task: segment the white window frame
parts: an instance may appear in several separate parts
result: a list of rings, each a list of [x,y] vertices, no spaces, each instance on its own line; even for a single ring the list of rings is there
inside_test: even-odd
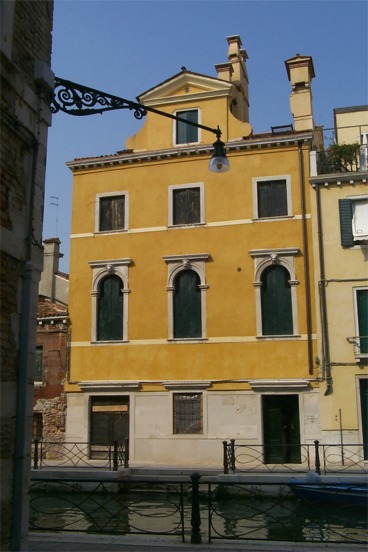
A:
[[[205,262],[210,258],[210,254],[188,254],[190,255],[170,256],[163,257],[168,266],[168,283],[167,287],[168,307],[168,340],[177,342],[188,341],[194,342],[206,340],[206,291],[208,288],[205,278]],[[202,327],[201,337],[197,338],[174,338],[174,331],[173,308],[174,280],[178,273],[185,270],[192,270],[197,273],[200,279],[200,283],[199,287],[201,292],[201,329]]]
[[[177,121],[173,119],[173,144],[177,147],[183,146],[187,146],[189,144],[199,144],[201,141],[201,129],[197,127],[197,136],[198,140],[196,142],[178,143],[177,140],[177,134],[176,130],[177,126]],[[201,124],[201,110],[197,107],[188,107],[188,108],[177,110],[174,112],[174,116],[178,117],[182,116],[180,114],[184,112],[192,111],[196,111],[198,115],[198,124]],[[187,125],[190,126],[192,125]]]
[[[360,216],[367,226],[368,216],[368,195],[360,195],[358,196],[348,196],[347,199],[350,199],[352,203],[352,209],[353,213],[352,218],[352,228],[353,238],[354,242],[357,242],[368,239],[368,231],[363,233],[359,232],[356,223],[356,213],[355,215],[356,207],[357,203],[365,203],[365,209],[366,213],[362,215],[361,213]]]
[[[102,193],[96,194],[95,209],[95,234],[108,234],[113,233],[126,232],[129,227],[129,191],[114,191],[116,192]],[[100,198],[113,197],[115,196],[125,196],[124,209],[124,228],[115,230],[99,230],[100,222]]]
[[[273,219],[277,219],[276,220],[292,216],[292,206],[291,183],[291,177],[289,173],[284,175],[280,175],[257,177],[252,178],[253,205],[253,215],[254,219],[262,221],[264,220],[268,221]],[[258,217],[258,184],[264,182],[273,181],[278,180],[286,181],[286,188],[287,210],[287,214],[282,216],[262,217]]]
[[[97,306],[98,300],[98,291],[101,280],[108,275],[116,275],[122,280],[124,287],[122,291],[123,297],[123,339],[117,341],[118,343],[128,341],[128,297],[130,291],[128,285],[128,266],[132,263],[132,259],[115,259],[113,260],[102,260],[90,261],[89,264],[92,269],[92,284],[91,297],[92,301],[91,316],[91,342],[94,344],[104,344],[104,345],[116,342],[115,340],[103,341],[97,340],[97,318],[98,310]]]
[[[296,286],[300,284],[296,278],[295,263],[295,256],[300,252],[299,248],[281,248],[277,249],[251,250],[249,253],[254,259],[254,280],[253,285],[255,289],[256,313],[256,337],[264,339],[287,339],[291,337],[299,337],[298,323],[297,300]],[[293,334],[289,335],[264,335],[262,332],[262,312],[261,297],[262,273],[266,268],[276,264],[282,266],[288,270],[290,277],[289,281],[291,293],[292,319],[293,325]]]
[[[204,186],[204,182],[196,182],[198,183],[193,183],[173,185],[169,185],[168,196],[168,227],[172,228],[191,227],[205,224],[205,201]],[[187,189],[190,188],[200,188],[200,221],[196,223],[185,224],[177,225],[173,222],[174,214],[173,203],[174,191],[180,189]]]

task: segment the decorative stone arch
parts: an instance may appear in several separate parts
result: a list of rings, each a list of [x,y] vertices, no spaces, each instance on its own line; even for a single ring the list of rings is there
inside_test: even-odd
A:
[[[112,260],[102,260],[88,262],[92,269],[92,283],[91,296],[92,300],[91,319],[91,343],[99,343],[97,340],[97,319],[98,311],[97,307],[99,287],[100,283],[106,276],[113,275],[118,276],[121,280],[123,284],[123,288],[121,290],[124,298],[123,319],[123,341],[127,341],[128,301],[129,288],[128,285],[128,268],[132,261],[131,259],[116,259]]]
[[[201,338],[186,338],[195,340],[202,339],[206,339],[206,291],[208,287],[205,277],[205,262],[210,258],[210,254],[189,254],[183,255],[167,256],[163,257],[168,266],[168,278],[167,282],[168,304],[168,340],[174,340],[174,326],[173,313],[174,303],[173,298],[175,286],[175,279],[181,271],[192,270],[199,276],[200,282],[199,288],[201,292],[201,323],[202,327]]]
[[[290,286],[292,310],[293,334],[294,336],[298,334],[298,326],[297,303],[296,287],[300,282],[296,279],[295,264],[295,257],[300,252],[299,248],[282,248],[277,249],[270,249],[252,250],[248,252],[254,258],[254,280],[253,284],[255,288],[256,304],[257,337],[263,337],[262,328],[262,316],[261,297],[262,275],[267,268],[271,266],[278,265],[282,266],[288,271],[290,278],[288,281]],[[266,337],[284,337],[282,336],[263,336]]]

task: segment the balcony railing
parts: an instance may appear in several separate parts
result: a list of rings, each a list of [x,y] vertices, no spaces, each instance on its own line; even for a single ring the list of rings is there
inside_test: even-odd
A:
[[[349,173],[364,172],[368,171],[368,145],[361,145],[353,152],[346,156],[342,153],[341,157],[330,155],[328,150],[317,152],[317,171],[318,175],[323,174]]]

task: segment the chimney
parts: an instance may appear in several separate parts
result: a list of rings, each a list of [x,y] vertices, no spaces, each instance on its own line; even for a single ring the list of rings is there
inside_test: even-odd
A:
[[[227,36],[227,41],[229,46],[228,53],[228,62],[215,65],[217,73],[219,79],[228,81],[234,83],[234,92],[231,110],[232,113],[238,120],[249,123],[249,102],[248,89],[249,81],[245,62],[248,57],[245,50],[241,49],[242,43],[239,35]]]
[[[296,56],[285,61],[286,68],[292,89],[290,96],[290,106],[294,121],[294,127],[296,131],[313,130],[314,126],[311,83],[315,76],[312,57],[306,56],[302,56],[296,53]]]
[[[57,238],[52,238],[44,240],[44,264],[39,285],[39,294],[48,298],[52,301],[55,299],[55,275],[58,271],[59,265],[59,258],[63,256],[59,253],[60,240]]]

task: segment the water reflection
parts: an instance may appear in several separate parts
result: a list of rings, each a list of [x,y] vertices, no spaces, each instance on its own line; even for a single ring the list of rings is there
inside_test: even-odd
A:
[[[179,535],[183,538],[191,533],[191,505],[189,489],[172,486],[159,491],[159,486],[150,492],[141,487],[134,490],[124,488],[117,492],[109,492],[103,486],[97,491],[91,492],[63,490],[40,486],[31,492],[31,506],[30,529],[41,531],[67,531],[92,532],[110,534],[145,533]],[[254,539],[274,541],[311,542],[367,542],[367,514],[364,509],[338,506],[309,505],[301,502],[289,495],[280,497],[240,496],[224,493],[220,495],[212,492],[201,495],[201,530],[202,538],[241,539]]]

